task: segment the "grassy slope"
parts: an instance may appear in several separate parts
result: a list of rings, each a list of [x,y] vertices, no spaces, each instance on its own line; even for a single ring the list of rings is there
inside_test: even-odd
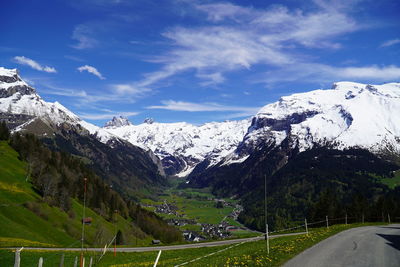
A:
[[[265,241],[251,242],[233,246],[227,246],[167,251],[162,252],[158,266],[173,266],[179,264],[201,257],[209,255],[184,266],[279,266],[301,252],[326,238],[349,228],[368,225],[354,224],[352,225],[335,225],[327,228],[312,229],[309,235],[292,236],[276,238],[270,240],[270,254],[267,255],[266,250]],[[102,259],[97,266],[129,267],[132,266],[153,266],[157,254],[156,250],[155,252],[127,253],[118,253],[114,258],[113,253],[107,253]],[[44,262],[48,265],[55,266],[59,263],[61,252],[51,252],[41,251],[37,252],[29,251],[23,251],[21,255],[22,261],[30,266],[34,266],[40,257],[44,257]],[[0,250],[0,258],[4,258],[4,263],[8,266],[12,266],[13,262],[13,252],[8,250]],[[65,265],[72,265],[74,259],[80,253],[74,253],[65,253]],[[97,260],[101,253],[86,253],[86,258],[92,256]],[[222,249],[229,247],[226,251]],[[215,254],[211,255],[208,254],[215,252]]]
[[[31,245],[42,246],[44,245],[35,242],[45,243],[46,246],[60,246],[79,245],[79,241],[81,233],[81,225],[80,221],[82,212],[82,206],[77,201],[73,200],[72,210],[75,215],[72,218],[58,208],[49,206],[45,203],[41,202],[41,197],[33,191],[30,184],[26,179],[26,164],[18,159],[18,155],[6,142],[0,141],[0,246],[26,246]],[[93,218],[93,224],[86,227],[86,239],[92,245],[103,245],[114,236],[114,225],[101,217],[90,209],[86,209],[86,216]],[[118,216],[117,221],[117,228],[122,230],[122,232],[135,231],[142,232],[137,228],[130,227],[130,222]],[[126,241],[131,244],[143,245],[150,243],[151,237],[138,241],[132,234]],[[39,215],[26,208],[23,204],[27,202],[34,202],[40,209]]]

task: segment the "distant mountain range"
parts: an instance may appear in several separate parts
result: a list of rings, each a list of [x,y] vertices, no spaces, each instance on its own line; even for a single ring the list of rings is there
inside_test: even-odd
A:
[[[183,177],[189,174],[197,164],[205,160],[209,161],[209,165],[213,165],[217,163],[234,151],[243,138],[246,133],[251,121],[249,119],[237,121],[213,122],[197,126],[183,122],[173,123],[158,123],[148,118],[144,123],[138,125],[134,125],[125,118],[119,117],[105,124],[104,130],[146,150],[150,149],[160,158],[165,171],[169,175],[175,175]]]
[[[0,68],[0,119],[5,119],[14,131],[28,131],[38,134],[53,149],[63,150],[87,159],[97,172],[123,191],[133,196],[141,187],[162,185],[165,181],[164,175],[173,175],[187,178],[187,186],[202,187],[211,187],[215,194],[228,196],[237,195],[245,198],[257,191],[264,177],[277,180],[277,173],[286,173],[294,176],[296,171],[286,169],[296,165],[292,160],[302,159],[303,165],[297,168],[304,168],[304,158],[314,157],[349,166],[350,159],[357,158],[353,165],[362,167],[353,169],[350,176],[357,172],[371,172],[365,167],[366,162],[373,161],[376,166],[387,166],[381,161],[389,160],[394,164],[379,175],[389,175],[389,170],[394,171],[400,160],[400,83],[389,83],[381,85],[371,85],[349,82],[339,82],[334,84],[331,89],[317,90],[283,97],[278,101],[265,106],[252,118],[236,121],[212,122],[198,126],[183,122],[173,123],[159,123],[147,118],[142,124],[134,125],[126,118],[116,117],[101,128],[84,121],[57,102],[49,103],[43,100],[36,91],[21,79],[16,70]],[[351,188],[356,185],[353,180],[339,182],[346,184]],[[282,184],[275,184],[275,190],[285,190]],[[326,166],[318,168],[328,174]],[[348,159],[345,163],[335,158]],[[365,179],[369,181],[370,177],[366,174]],[[332,153],[328,151],[344,151]],[[293,181],[289,179],[287,186]]]
[[[15,69],[0,68],[0,111],[3,117],[7,114],[14,115],[9,120],[15,131],[26,129],[43,136],[54,135],[53,129],[67,128],[71,127],[81,135],[94,137],[100,142],[111,146],[122,145],[128,142],[145,150],[153,152],[160,159],[163,169],[159,168],[160,174],[177,175],[183,177],[189,175],[200,162],[203,169],[216,165],[227,165],[245,161],[253,151],[272,144],[277,147],[287,138],[291,139],[292,147],[297,146],[300,151],[304,151],[316,145],[328,145],[340,149],[352,147],[364,148],[375,153],[387,152],[400,155],[400,116],[394,115],[400,112],[400,83],[390,83],[382,85],[370,85],[348,82],[335,83],[330,90],[317,90],[283,97],[277,102],[265,106],[251,119],[235,121],[213,122],[198,126],[183,122],[175,123],[159,123],[149,118],[142,124],[134,125],[125,117],[115,117],[101,128],[82,120],[58,102],[50,103],[43,100],[32,87],[22,80]],[[156,158],[155,163],[161,165]]]
[[[277,147],[286,139],[290,139],[290,147],[296,147],[301,151],[312,149],[316,145],[341,149],[353,147],[363,148],[375,153],[400,154],[400,116],[394,115],[400,112],[400,83],[392,83],[381,85],[370,85],[348,82],[340,82],[334,84],[331,90],[319,90],[282,97],[278,102],[270,104],[262,108],[251,120],[231,121],[216,123],[209,123],[199,126],[183,123],[157,123],[152,121],[138,125],[134,125],[125,118],[115,118],[106,124],[104,129],[117,136],[145,149],[150,149],[160,158],[167,173],[171,175],[185,176],[191,173],[195,166],[199,164],[199,168],[205,169],[215,165],[224,166],[245,161],[254,151],[270,146]]]

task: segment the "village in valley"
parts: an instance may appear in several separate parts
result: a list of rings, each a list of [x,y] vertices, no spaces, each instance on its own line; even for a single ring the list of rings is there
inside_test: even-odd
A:
[[[160,195],[160,201],[146,200],[141,205],[145,208],[153,211],[167,221],[169,225],[172,225],[180,229],[186,241],[191,242],[199,242],[208,240],[212,240],[233,238],[241,236],[251,236],[256,234],[242,225],[237,220],[239,215],[243,208],[235,199],[218,199],[206,192],[197,191],[193,190],[187,191],[170,190],[167,194]]]

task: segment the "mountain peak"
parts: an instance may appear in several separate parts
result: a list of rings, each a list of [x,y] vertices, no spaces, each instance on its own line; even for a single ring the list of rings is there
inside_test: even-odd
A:
[[[106,128],[128,126],[133,124],[127,119],[128,118],[122,116],[116,117],[114,116],[112,120],[106,123],[104,127]]]
[[[2,77],[11,77],[18,76],[18,70],[16,69],[7,69],[3,67],[0,67],[0,79],[2,79]]]
[[[36,93],[35,89],[31,87],[25,82],[20,77],[17,69],[8,69],[1,67],[0,68],[0,98],[4,98],[9,97],[17,93],[19,93],[22,95],[29,95],[34,94]]]
[[[154,119],[152,118],[147,118],[142,122],[148,124],[153,124],[154,123]]]

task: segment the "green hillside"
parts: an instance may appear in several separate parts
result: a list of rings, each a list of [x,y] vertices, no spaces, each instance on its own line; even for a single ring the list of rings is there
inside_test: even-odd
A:
[[[73,199],[71,208],[67,213],[57,207],[52,207],[43,201],[41,196],[33,190],[27,174],[27,163],[23,162],[18,159],[18,154],[14,149],[10,147],[6,141],[0,141],[0,246],[79,246],[79,242],[81,235],[81,222],[83,207],[79,202]],[[85,238],[87,245],[94,245],[103,246],[112,239],[115,233],[115,229],[119,230],[124,234],[125,244],[149,244],[151,237],[142,232],[139,228],[130,223],[130,221],[120,216],[116,216],[116,228],[112,222],[106,220],[92,210],[87,208],[86,213],[86,217],[92,217],[93,223],[85,227],[86,233]]]

